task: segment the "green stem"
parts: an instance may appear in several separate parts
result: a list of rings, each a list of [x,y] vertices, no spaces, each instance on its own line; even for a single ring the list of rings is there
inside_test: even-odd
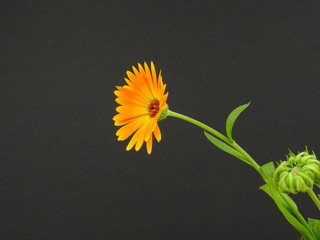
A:
[[[248,161],[251,166],[257,171],[258,171],[266,183],[271,183],[270,182],[264,172],[263,171],[262,172],[260,167],[251,156],[234,141],[228,138],[214,129],[196,120],[181,114],[168,110],[168,115],[166,116],[169,116],[181,119],[191,123],[201,128],[215,136],[223,141],[243,155]],[[302,224],[307,228],[305,229],[309,229],[309,228],[306,222],[298,210],[294,210],[294,213]],[[308,192],[311,197],[318,207],[320,210],[320,202],[312,190],[310,191],[312,192]]]
[[[260,170],[260,167],[249,154],[242,149],[236,142],[231,140],[225,136],[214,129],[194,119],[178,113],[168,110],[168,116],[175,117],[189,122],[203,129],[208,132],[217,137],[223,141],[228,144],[243,155],[249,161],[250,165],[256,169],[262,176],[265,180],[265,177]]]
[[[196,120],[181,114],[174,112],[170,110],[168,110],[168,116],[169,116],[181,119],[191,123],[195,125],[200,127],[206,131],[214,135],[219,138],[225,142],[229,144],[231,144],[231,141],[226,137],[222,134],[210,127]]]
[[[251,166],[255,168],[260,174],[263,178],[265,180],[266,180],[264,174],[263,175],[260,169],[260,167],[252,157],[243,149],[235,142],[234,142],[230,145],[237,150],[249,160],[251,164]]]
[[[308,190],[307,192],[311,198],[314,202],[315,204],[318,208],[320,211],[320,201],[318,197],[316,195],[313,190]]]

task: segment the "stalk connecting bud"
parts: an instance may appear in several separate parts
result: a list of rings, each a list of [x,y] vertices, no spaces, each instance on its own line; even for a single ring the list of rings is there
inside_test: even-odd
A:
[[[283,161],[276,169],[273,177],[274,181],[278,186],[282,192],[287,193],[291,193],[296,194],[299,192],[306,192],[312,189],[315,181],[320,179],[320,161],[317,160],[315,154],[309,154],[307,148],[306,151],[302,152],[297,155],[293,154],[290,150],[289,156],[287,156],[287,161]]]

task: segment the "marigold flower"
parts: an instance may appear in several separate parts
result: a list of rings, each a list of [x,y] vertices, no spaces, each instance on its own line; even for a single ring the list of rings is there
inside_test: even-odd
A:
[[[150,155],[152,148],[153,133],[158,142],[161,140],[161,133],[157,122],[162,110],[166,109],[167,107],[166,101],[169,93],[164,94],[166,85],[162,82],[161,70],[157,78],[155,67],[152,61],[151,63],[151,70],[145,62],[144,65],[144,69],[141,64],[138,64],[138,70],[133,66],[133,72],[127,71],[128,79],[124,78],[127,84],[122,87],[118,86],[116,91],[113,91],[117,97],[115,101],[121,105],[116,108],[118,114],[113,117],[115,126],[122,126],[116,133],[119,141],[123,141],[133,134],[133,135],[126,149],[128,152],[135,144],[135,150],[138,151],[142,146],[145,141],[146,143],[147,151]]]

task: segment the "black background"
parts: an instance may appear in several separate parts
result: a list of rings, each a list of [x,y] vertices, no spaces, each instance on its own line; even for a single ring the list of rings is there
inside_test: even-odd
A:
[[[251,168],[239,160],[219,150],[206,140],[201,129],[177,119],[169,118],[159,123],[162,133],[162,142],[154,144],[152,155],[147,155],[145,146],[138,152],[125,150],[128,141],[118,142],[115,135],[117,130],[112,121],[117,106],[113,92],[116,85],[124,85],[125,72],[138,63],[154,61],[157,71],[161,69],[169,93],[168,104],[172,110],[188,115],[208,124],[223,133],[226,117],[237,106],[252,101],[250,107],[239,117],[234,129],[235,140],[253,156],[260,165],[285,158],[288,148],[295,152],[304,150],[305,145],[319,154],[320,131],[319,127],[320,51],[320,6],[318,1],[112,1],[0,1],[0,34],[1,124],[0,239],[222,239],[297,239],[299,234],[284,218],[271,199],[259,188],[263,183],[260,176]],[[318,213],[307,195],[298,195],[293,197],[299,204],[300,210],[305,216],[319,218]]]

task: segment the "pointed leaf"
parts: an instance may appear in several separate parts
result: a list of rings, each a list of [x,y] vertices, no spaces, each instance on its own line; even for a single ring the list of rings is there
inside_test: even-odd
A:
[[[261,169],[268,178],[268,179],[272,181],[273,179],[273,175],[275,168],[274,163],[272,162],[270,162],[260,167]]]
[[[204,133],[208,140],[213,144],[222,150],[240,159],[249,164],[249,163],[245,157],[240,153],[233,148],[213,136],[205,131],[204,132]]]
[[[320,240],[320,220],[314,219],[309,218],[308,221],[308,223],[310,227],[316,236],[318,240],[319,238]]]
[[[277,201],[282,204],[283,207],[287,210],[292,213],[294,209],[297,209],[297,207],[293,200],[289,201],[290,197],[285,194],[280,193],[278,187],[277,188],[274,184],[268,183],[259,188],[263,190],[276,201]],[[293,201],[293,206],[292,204]]]
[[[288,210],[293,213],[296,211],[298,211],[298,208],[296,204],[292,199],[292,198],[287,195],[289,194],[284,193],[280,193],[280,195],[286,202],[289,206],[289,209]]]
[[[249,103],[242,105],[233,110],[228,117],[226,123],[226,131],[228,138],[232,141],[233,141],[232,136],[232,129],[236,119],[241,113],[244,110],[250,105],[250,101]]]
[[[291,211],[295,212],[299,214],[298,210],[294,208],[297,206],[291,206],[290,207],[291,203],[286,201],[280,194],[278,188],[274,185],[270,183],[268,183],[264,185],[259,188],[261,189],[267,193],[275,202],[279,209],[291,225],[301,234],[308,240],[317,240],[317,239],[308,224],[303,220],[305,222],[300,222],[296,217],[292,215]]]

